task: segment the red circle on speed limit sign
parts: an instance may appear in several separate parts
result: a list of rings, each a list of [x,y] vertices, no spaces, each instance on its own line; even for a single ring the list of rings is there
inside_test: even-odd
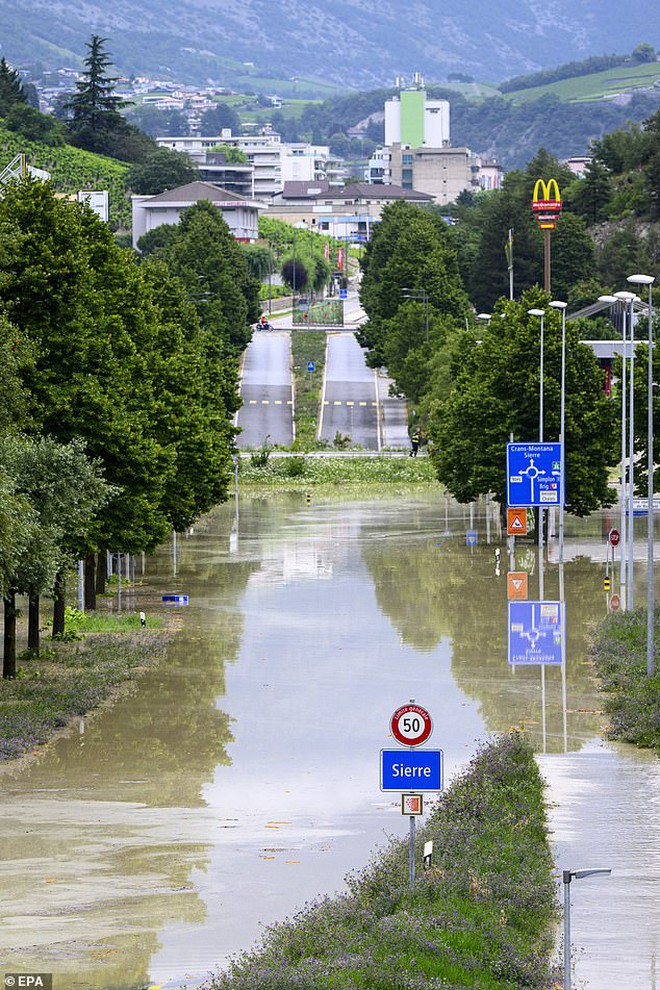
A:
[[[423,744],[431,735],[433,728],[432,720],[428,711],[420,706],[413,703],[399,707],[391,717],[390,725],[391,733],[398,742],[407,746],[417,746]]]

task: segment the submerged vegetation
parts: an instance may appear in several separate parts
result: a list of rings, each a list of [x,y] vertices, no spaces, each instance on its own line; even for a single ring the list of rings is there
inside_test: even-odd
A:
[[[612,614],[599,627],[592,648],[592,657],[606,697],[605,708],[610,720],[606,733],[609,738],[633,743],[639,746],[660,749],[660,670],[657,666],[654,674],[648,677],[646,654],[647,614],[644,609],[631,612]],[[655,612],[655,643],[660,640],[660,612]]]
[[[414,891],[409,887],[408,840],[395,840],[361,872],[347,878],[348,892],[310,904],[292,918],[267,930],[261,947],[237,957],[226,973],[215,975],[207,986],[216,990],[335,990],[353,988],[412,990],[475,988],[482,990],[541,990],[550,984],[556,903],[543,797],[543,784],[530,747],[519,735],[510,735],[482,748],[462,775],[452,784],[417,835],[416,860],[421,863],[424,842],[434,841],[432,867],[418,875]]]
[[[72,625],[67,625],[65,641],[53,644],[53,648],[42,652],[40,656],[23,654],[16,678],[3,682],[0,700],[0,762],[23,756],[49,740],[54,732],[68,725],[73,718],[83,715],[102,702],[123,683],[131,680],[146,667],[162,658],[167,640],[167,631],[147,629],[132,630],[131,626],[139,623],[139,617],[106,616],[90,617],[77,622],[74,614]],[[78,630],[90,632],[103,626],[107,631],[83,638]],[[150,618],[150,626],[163,624]]]

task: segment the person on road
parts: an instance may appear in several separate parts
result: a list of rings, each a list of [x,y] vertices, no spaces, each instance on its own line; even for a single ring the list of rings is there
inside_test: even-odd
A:
[[[273,329],[268,319],[265,315],[262,315],[257,325],[257,330],[271,330]]]
[[[419,429],[415,429],[411,436],[411,446],[410,457],[416,457],[417,455],[421,439]]]

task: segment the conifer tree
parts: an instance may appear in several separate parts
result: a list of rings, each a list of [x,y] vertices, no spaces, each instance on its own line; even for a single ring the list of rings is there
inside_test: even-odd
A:
[[[27,95],[20,77],[19,73],[9,65],[3,55],[0,61],[0,114],[4,116],[16,104],[28,102]]]

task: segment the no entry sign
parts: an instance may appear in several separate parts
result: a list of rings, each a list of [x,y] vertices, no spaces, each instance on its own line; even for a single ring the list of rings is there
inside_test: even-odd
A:
[[[431,735],[433,728],[431,716],[426,709],[413,703],[399,707],[393,714],[390,723],[390,730],[395,739],[404,746],[418,746],[423,744]]]

